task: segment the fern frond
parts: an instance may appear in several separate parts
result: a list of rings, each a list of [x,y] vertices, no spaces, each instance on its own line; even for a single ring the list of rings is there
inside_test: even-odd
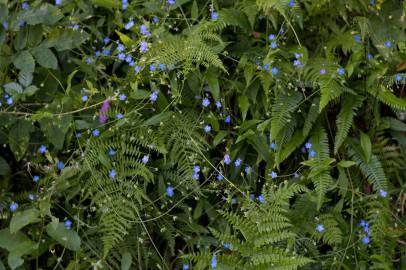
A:
[[[406,111],[406,100],[398,97],[394,95],[391,91],[381,84],[378,88],[369,88],[367,89],[370,94],[374,97],[375,97],[380,101],[385,104],[389,106],[396,111]]]

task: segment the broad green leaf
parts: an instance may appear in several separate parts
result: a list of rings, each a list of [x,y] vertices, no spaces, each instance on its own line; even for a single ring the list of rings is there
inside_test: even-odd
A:
[[[169,119],[168,118],[172,116],[172,112],[164,112],[153,116],[144,122],[143,125],[144,126],[158,125],[162,122],[164,122]]]
[[[371,145],[371,141],[368,135],[362,132],[361,133],[361,147],[363,150],[363,152],[366,163],[369,163],[369,161],[371,157],[371,150],[372,146]]]
[[[7,228],[0,231],[0,248],[3,248],[9,251],[8,259],[8,263],[11,269],[15,269],[23,264],[24,260],[21,257],[24,255],[32,253],[36,249],[38,245],[34,242],[29,239],[26,235],[21,232],[11,233],[8,228]]]
[[[70,74],[69,75],[67,79],[66,95],[67,94],[69,94],[71,90],[72,84],[72,80],[75,75],[79,70],[75,69],[77,70],[75,70]]]
[[[29,31],[28,28],[24,28],[17,32],[17,33],[13,42],[13,43],[15,50],[19,51],[22,50],[26,47],[27,41],[27,35]]]
[[[57,117],[55,116],[51,118],[46,117],[39,120],[40,125],[41,129],[44,133],[49,141],[57,148],[55,149],[62,149],[65,140],[65,136],[69,128],[72,121],[72,116],[70,115],[63,115],[65,116]]]
[[[214,69],[210,69],[206,72],[205,77],[208,83],[209,89],[213,96],[215,100],[219,100],[220,96],[220,91],[218,79],[218,71],[217,71]]]
[[[31,85],[27,87],[24,90],[24,94],[27,96],[31,96],[37,92],[38,89],[39,91],[39,88],[38,87],[34,85]]]
[[[24,156],[29,142],[30,136],[30,134],[34,129],[32,122],[24,119],[19,119],[12,127],[9,133],[9,142],[11,150],[12,150],[15,157],[18,161]]]
[[[133,45],[137,45],[135,44],[137,43],[128,36],[123,33],[122,33],[118,31],[115,32],[118,34],[121,41],[125,46],[129,47]]]
[[[40,214],[39,210],[33,208],[20,212],[16,213],[13,217],[10,223],[10,232],[13,233],[17,232],[19,230],[25,226],[29,224],[39,222],[40,220],[39,216]]]
[[[193,20],[197,20],[198,16],[198,6],[196,0],[194,0],[193,3],[191,10],[191,17]]]
[[[249,101],[247,96],[240,96],[238,99],[238,103],[242,116],[243,120],[245,120],[249,107],[250,106]]]
[[[355,165],[357,164],[353,161],[345,160],[341,160],[343,161],[340,161],[337,165],[342,168],[347,168]]]
[[[24,87],[29,87],[27,86],[31,85],[33,79],[33,75],[32,73],[20,72],[18,78],[19,83]]]
[[[7,175],[10,171],[10,167],[5,159],[0,156],[0,175]]]
[[[80,250],[81,240],[77,232],[71,229],[66,229],[63,222],[62,224],[61,222],[56,224],[50,223],[46,226],[46,230],[49,236],[50,236],[59,243],[68,249],[75,251]]]
[[[56,7],[47,3],[44,3],[46,4],[42,4],[39,8],[32,8],[22,11],[19,17],[20,21],[25,21],[27,24],[32,25],[44,24],[48,25],[52,25],[54,24],[63,18],[63,15],[59,8]]]
[[[228,133],[225,131],[220,131],[220,133],[219,131],[213,140],[213,146],[216,146],[222,142],[225,137],[226,137]]]
[[[27,51],[23,51],[18,54],[17,55],[13,62],[16,67],[17,68],[22,71],[28,73],[33,73],[35,68],[35,62],[33,56]]]
[[[53,52],[49,49],[43,46],[42,46],[35,48],[32,52],[36,60],[42,67],[47,68],[53,69],[57,69],[58,63],[58,61],[56,57]]]
[[[19,84],[15,82],[11,82],[3,86],[6,92],[11,95],[18,95],[23,93],[23,88]]]
[[[237,141],[234,143],[239,143],[239,142],[251,137],[256,133],[254,131],[250,129],[250,130],[247,131],[243,134],[238,136]]]
[[[124,252],[126,253],[123,253],[121,260],[121,270],[129,270],[131,268],[132,258],[131,254],[128,252]]]
[[[72,29],[68,29],[64,28],[66,29],[54,29],[49,33],[48,38],[45,43],[44,45],[48,47],[55,47],[55,49],[59,51],[68,50],[72,49],[77,47],[83,43],[87,40],[89,36],[86,32],[82,31],[77,31]]]

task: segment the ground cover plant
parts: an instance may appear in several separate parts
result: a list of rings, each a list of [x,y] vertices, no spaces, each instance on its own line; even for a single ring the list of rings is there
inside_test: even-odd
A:
[[[406,269],[406,3],[397,0],[89,0],[0,0],[0,269],[379,269]]]

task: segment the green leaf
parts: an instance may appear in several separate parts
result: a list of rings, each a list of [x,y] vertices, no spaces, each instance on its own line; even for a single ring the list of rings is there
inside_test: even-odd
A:
[[[7,228],[0,231],[0,247],[5,249],[9,251],[8,259],[8,263],[11,269],[15,269],[23,264],[24,260],[21,257],[24,255],[29,254],[36,250],[38,246],[35,242],[31,241],[26,235],[21,232],[11,233],[8,228]]]
[[[24,87],[28,87],[32,82],[33,78],[33,74],[32,73],[20,72],[18,78],[19,83]]]
[[[80,250],[81,240],[77,232],[70,229],[66,229],[64,225],[65,224],[60,222],[56,224],[50,223],[46,226],[46,230],[49,236],[68,249],[75,251],[76,251]]]
[[[47,68],[53,69],[57,69],[58,61],[56,57],[53,52],[49,49],[43,46],[41,46],[36,48],[32,51],[32,52],[36,60],[42,67]]]
[[[31,96],[35,94],[39,89],[38,87],[34,85],[31,85],[27,87],[24,90],[24,94],[27,96]]]
[[[191,10],[191,17],[193,20],[197,20],[198,16],[198,6],[196,0],[194,0],[193,3]]]
[[[206,72],[205,77],[208,83],[209,89],[213,96],[215,100],[219,100],[220,95],[220,91],[218,79],[218,71],[217,71],[213,68],[211,68]]]
[[[48,38],[44,44],[45,46],[50,47],[55,47],[56,50],[60,51],[69,50],[77,47],[83,43],[88,39],[89,35],[84,31],[77,31],[72,29],[68,29],[64,28],[66,29],[54,29],[49,33]]]
[[[35,62],[33,56],[27,51],[23,51],[18,54],[17,55],[13,62],[14,65],[20,70],[26,73],[33,73],[35,68]]]
[[[343,161],[340,161],[337,165],[342,168],[347,168],[355,165],[357,164],[353,161],[345,160],[341,160]]]
[[[7,175],[10,171],[10,167],[5,159],[0,156],[0,175]]]
[[[361,136],[361,147],[363,150],[363,152],[366,163],[369,163],[371,156],[371,141],[369,137],[369,136],[362,132],[360,132]]]
[[[19,84],[15,82],[11,82],[3,86],[6,92],[11,95],[18,95],[23,93],[23,88]]]
[[[29,224],[39,222],[40,220],[39,216],[40,214],[39,210],[32,208],[33,209],[24,210],[26,211],[16,213],[13,217],[10,223],[10,232],[13,233],[17,232],[19,230],[25,226]]]
[[[172,115],[172,112],[164,112],[157,114],[146,120],[143,124],[143,126],[149,126],[158,125],[162,122],[164,122],[168,120]]]
[[[129,270],[131,266],[132,261],[132,257],[130,253],[128,252],[124,252],[126,253],[123,253],[121,260],[121,270]]]
[[[120,3],[122,2],[115,0],[92,0],[93,5],[94,5],[107,8],[120,8],[121,4]]]
[[[12,150],[15,157],[18,161],[22,159],[22,158],[25,154],[29,141],[30,137],[30,133],[34,130],[34,128],[31,122],[24,119],[19,119],[12,127],[9,133],[9,142],[11,150]]]
[[[63,18],[63,15],[59,8],[56,7],[47,3],[44,3],[46,4],[42,4],[39,8],[30,8],[21,12],[19,19],[21,21],[25,21],[27,24],[32,25],[44,24],[48,25],[52,25],[54,24]]]
[[[238,103],[240,110],[241,111],[243,120],[245,120],[249,107],[250,106],[249,101],[247,96],[240,96],[238,99]]]
[[[57,117],[55,116],[51,118],[46,117],[39,120],[40,125],[41,129],[44,133],[49,141],[57,148],[55,149],[62,149],[65,140],[65,136],[69,128],[72,121],[72,116],[70,115],[63,115],[65,116]]]
[[[213,146],[216,146],[222,142],[225,137],[226,137],[228,133],[225,131],[219,131],[213,140]]]

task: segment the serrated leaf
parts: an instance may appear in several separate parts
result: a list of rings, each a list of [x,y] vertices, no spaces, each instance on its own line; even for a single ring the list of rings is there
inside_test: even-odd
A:
[[[57,223],[55,227],[52,223],[50,223],[46,226],[46,230],[49,236],[68,249],[75,251],[79,251],[81,244],[81,240],[77,232],[70,229],[66,229],[64,225],[64,223]]]
[[[10,225],[10,232],[13,233],[17,232],[19,230],[25,226],[29,224],[39,222],[40,220],[39,216],[40,214],[39,210],[33,208],[20,212],[16,213],[11,220]]]
[[[238,99],[238,103],[242,116],[243,120],[245,120],[250,104],[249,105],[249,100],[247,96],[240,96]]]
[[[131,266],[132,262],[132,257],[130,253],[128,252],[124,252],[126,253],[123,253],[121,260],[121,270],[129,270]]]
[[[371,156],[371,147],[372,149],[371,141],[369,137],[369,136],[362,132],[361,133],[361,147],[363,150],[363,152],[366,163],[369,163]]]
[[[8,259],[8,263],[11,269],[15,269],[23,264],[24,260],[21,257],[32,252],[37,248],[37,244],[29,239],[26,235],[21,232],[17,232],[13,234],[7,228],[0,231],[0,247],[5,249],[9,251]]]
[[[39,121],[41,129],[44,133],[49,141],[57,148],[55,149],[62,149],[65,140],[65,136],[69,128],[72,121],[72,116],[70,115],[66,115],[59,117],[45,118],[41,118]]]
[[[6,92],[11,95],[15,95],[22,94],[23,92],[23,88],[19,84],[15,82],[11,82],[3,86]]]
[[[27,51],[23,51],[18,54],[17,55],[13,62],[13,63],[16,67],[17,68],[23,72],[28,73],[33,73],[35,68],[35,61],[32,55]]]
[[[36,60],[42,67],[46,68],[57,69],[58,61],[56,57],[53,52],[49,49],[45,47],[41,46],[34,49],[32,52]]]
[[[10,147],[15,157],[18,161],[22,159],[22,158],[25,154],[29,141],[30,137],[30,133],[34,130],[34,128],[31,122],[24,119],[19,119],[12,127],[9,133],[9,141]]]

